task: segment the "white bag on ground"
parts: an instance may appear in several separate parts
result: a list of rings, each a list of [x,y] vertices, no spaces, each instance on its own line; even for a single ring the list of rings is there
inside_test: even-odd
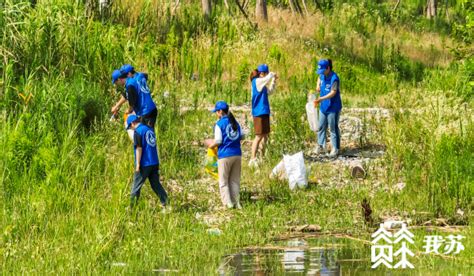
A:
[[[306,172],[306,168],[304,162],[303,152],[301,151],[293,155],[284,155],[283,161],[286,172],[287,178],[288,176],[290,190],[296,189],[294,187],[305,188],[308,184]]]
[[[315,132],[318,130],[319,126],[319,111],[315,108],[314,103],[315,98],[316,98],[314,94],[312,94],[308,97],[308,101],[306,105],[306,112],[310,129]]]
[[[285,169],[284,160],[282,159],[273,169],[270,175],[270,178],[277,178],[281,180],[286,179],[287,177]]]

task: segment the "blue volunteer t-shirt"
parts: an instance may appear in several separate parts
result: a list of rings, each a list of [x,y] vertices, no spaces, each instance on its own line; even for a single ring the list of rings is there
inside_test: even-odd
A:
[[[320,98],[330,93],[332,87],[335,82],[337,82],[337,91],[335,96],[329,99],[323,100],[320,104],[320,108],[321,112],[326,113],[335,113],[339,112],[342,108],[342,104],[340,94],[340,82],[338,77],[336,73],[332,72],[326,77],[324,74],[320,75]]]
[[[219,159],[235,156],[240,156],[242,155],[240,142],[242,135],[241,129],[239,123],[237,130],[233,129],[228,117],[224,116],[216,123],[215,127],[219,127],[221,131],[222,135],[222,143],[218,146],[218,150],[217,154]]]
[[[156,106],[152,99],[151,94],[149,88],[147,84],[147,79],[146,75],[138,71],[133,78],[127,78],[125,86],[128,94],[130,90],[134,90],[136,94],[136,101],[133,107],[135,112],[139,116],[143,116],[148,114],[155,110]]]
[[[262,91],[259,92],[257,89],[256,82],[256,78],[252,80],[252,115],[255,117],[265,115],[269,115],[270,113],[270,107],[268,97],[268,91],[266,86],[263,87]]]
[[[134,141],[134,152],[136,155],[136,148],[141,146],[142,150],[142,156],[140,162],[140,166],[143,167],[151,166],[159,164],[158,154],[156,146],[156,137],[153,129],[148,126],[149,125],[144,124],[140,124],[135,130]]]

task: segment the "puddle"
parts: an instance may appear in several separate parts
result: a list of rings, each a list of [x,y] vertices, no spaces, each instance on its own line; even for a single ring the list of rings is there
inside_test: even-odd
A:
[[[248,248],[241,252],[225,256],[218,271],[219,275],[261,275],[274,274],[297,275],[325,275],[329,276],[338,275],[342,275],[342,271],[352,270],[358,267],[370,267],[370,260],[366,260],[354,257],[357,255],[362,256],[368,250],[363,247],[356,248],[351,246],[345,241],[341,239],[337,239],[325,240],[326,244],[321,245],[321,241],[314,239],[296,239],[283,242],[273,246],[255,248]]]
[[[248,247],[234,254],[223,257],[217,275],[320,275],[328,276],[341,275],[372,275],[376,276],[415,275],[473,275],[474,265],[441,258],[433,259],[433,256],[419,256],[412,259],[415,269],[388,269],[384,267],[372,269],[370,244],[361,243],[350,239],[337,237],[306,237],[278,242],[274,244],[261,247]]]

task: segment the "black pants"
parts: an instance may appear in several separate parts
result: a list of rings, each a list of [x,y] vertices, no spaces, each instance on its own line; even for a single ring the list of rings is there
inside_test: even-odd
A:
[[[153,128],[154,128],[156,122],[157,116],[157,109],[154,109],[154,110],[147,114],[142,116],[141,118],[141,122],[148,125],[149,126]]]
[[[167,202],[167,194],[160,182],[159,178],[159,174],[158,165],[150,166],[140,168],[140,171],[134,173],[132,189],[131,190],[131,200],[133,205],[135,201],[137,201],[140,195],[140,191],[147,178],[149,179],[152,188],[159,198],[162,205],[165,206]]]

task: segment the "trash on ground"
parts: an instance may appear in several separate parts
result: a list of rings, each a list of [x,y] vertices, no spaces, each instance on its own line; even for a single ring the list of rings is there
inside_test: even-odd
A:
[[[211,228],[207,230],[207,233],[211,235],[218,236],[219,236],[223,233],[222,232],[220,229],[216,228]]]

